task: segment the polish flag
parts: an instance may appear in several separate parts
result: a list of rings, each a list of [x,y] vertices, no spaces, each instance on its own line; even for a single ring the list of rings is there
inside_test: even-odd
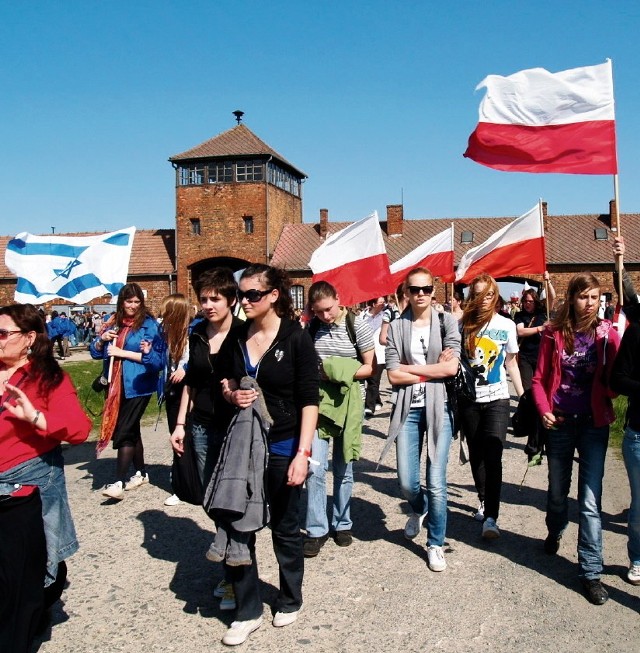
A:
[[[390,266],[393,283],[397,286],[403,282],[408,272],[417,267],[423,267],[429,269],[434,277],[442,277],[446,281],[453,280],[454,271],[453,226],[431,238]]]
[[[479,274],[487,273],[496,278],[520,274],[543,273],[546,268],[545,247],[540,203],[526,213],[498,231],[483,243],[467,251],[460,260],[455,278],[457,283],[468,283]]]
[[[611,60],[602,64],[551,73],[541,68],[528,69],[509,76],[488,75],[477,87],[488,89],[479,107],[479,123],[471,136],[464,156],[491,168],[507,171],[543,173],[602,174],[617,174],[613,84]]]
[[[617,330],[621,339],[629,323],[625,314],[624,309],[618,302],[615,308],[614,315],[612,320],[613,328]]]
[[[395,288],[390,273],[389,264],[377,213],[375,210],[371,215],[350,225],[329,237],[312,255],[309,264],[313,274],[313,282],[324,280],[334,286],[338,292],[341,304],[351,305],[393,292]]]

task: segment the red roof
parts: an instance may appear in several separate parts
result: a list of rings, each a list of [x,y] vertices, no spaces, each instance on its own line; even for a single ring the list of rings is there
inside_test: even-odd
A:
[[[608,227],[608,215],[566,215],[546,216],[546,229],[547,260],[550,265],[572,264],[581,265],[600,264],[613,261],[612,250],[613,236]],[[403,235],[386,236],[386,222],[381,222],[386,249],[391,263],[397,261],[428,239],[454,224],[454,248],[456,265],[467,250],[478,245],[517,216],[496,218],[454,218],[403,220]],[[318,224],[290,224],[285,226],[279,239],[271,263],[289,270],[308,270],[308,263],[313,252],[322,244]],[[625,238],[626,249],[625,262],[640,263],[640,214],[623,214],[621,218],[622,232]],[[328,236],[351,224],[347,222],[328,222]],[[462,231],[470,231],[474,235],[472,244],[461,244],[460,239]],[[609,240],[595,240],[595,229],[604,228],[608,233]]]
[[[225,158],[237,156],[271,156],[287,166],[302,177],[308,177],[276,151],[259,138],[248,128],[244,124],[240,124],[235,127],[220,134],[184,152],[170,157],[168,161],[177,162],[197,159],[216,158]]]

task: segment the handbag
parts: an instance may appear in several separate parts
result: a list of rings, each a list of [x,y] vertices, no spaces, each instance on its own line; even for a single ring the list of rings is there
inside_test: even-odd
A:
[[[204,494],[203,486],[198,469],[195,450],[193,446],[193,439],[192,430],[188,419],[183,442],[183,453],[180,457],[174,450],[171,474],[171,481],[173,492],[182,501],[195,505],[202,505]]]

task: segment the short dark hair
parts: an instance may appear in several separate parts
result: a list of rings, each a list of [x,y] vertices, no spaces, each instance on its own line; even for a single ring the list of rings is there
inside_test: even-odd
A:
[[[200,294],[204,291],[214,291],[218,294],[226,298],[229,306],[234,305],[237,294],[237,284],[230,268],[224,267],[217,267],[201,273],[195,282],[194,287],[199,300]]]
[[[336,299],[338,295],[335,287],[326,281],[321,280],[313,283],[310,287],[308,293],[308,301],[309,305],[312,305],[319,300],[327,298]]]

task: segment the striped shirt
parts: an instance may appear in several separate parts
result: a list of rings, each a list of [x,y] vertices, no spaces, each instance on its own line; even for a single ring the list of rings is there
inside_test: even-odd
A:
[[[320,360],[333,356],[357,359],[358,353],[349,336],[346,324],[346,314],[347,310],[343,308],[335,321],[330,324],[321,322],[315,334],[314,341],[315,348]],[[354,325],[357,345],[360,354],[370,351],[374,349],[374,338],[371,329],[361,315],[355,317]]]

